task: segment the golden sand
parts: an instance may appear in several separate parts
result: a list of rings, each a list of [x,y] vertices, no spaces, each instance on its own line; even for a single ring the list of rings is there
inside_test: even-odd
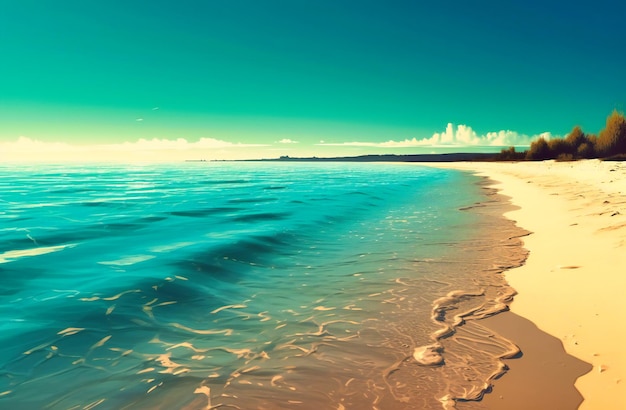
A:
[[[436,166],[474,171],[495,181],[494,187],[511,199],[511,203],[521,208],[505,215],[532,233],[523,241],[530,254],[525,265],[507,272],[506,279],[518,292],[511,307],[513,312],[534,322],[540,329],[561,340],[566,352],[592,365],[594,369],[578,379],[575,385],[585,398],[579,409],[626,409],[626,327],[623,322],[626,312],[626,163],[590,160],[574,162],[467,163],[440,164]]]

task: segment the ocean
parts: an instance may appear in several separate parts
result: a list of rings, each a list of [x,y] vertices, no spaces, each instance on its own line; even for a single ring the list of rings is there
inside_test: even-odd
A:
[[[479,319],[505,309],[513,293],[499,273],[523,261],[518,229],[500,215],[507,205],[478,177],[464,172],[398,164],[203,162],[162,165],[74,165],[0,166],[0,408],[29,409],[430,409],[452,408],[481,398],[490,381],[505,370],[499,358],[516,354],[515,345],[482,326]]]

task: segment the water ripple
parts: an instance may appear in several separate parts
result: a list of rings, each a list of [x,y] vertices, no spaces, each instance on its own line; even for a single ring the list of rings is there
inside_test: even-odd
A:
[[[457,315],[467,321],[498,308],[501,300],[492,294],[502,287],[480,275],[483,264],[491,261],[482,250],[495,248],[492,241],[475,242],[481,218],[459,209],[480,200],[475,178],[455,172],[402,166],[354,164],[191,164],[168,166],[51,166],[16,168],[0,166],[1,213],[0,250],[0,408],[202,408],[222,406],[236,408],[379,408],[432,408],[446,391],[453,396],[462,390],[481,392],[465,379],[480,378],[498,365],[490,360],[508,346],[503,340],[485,344],[486,336],[479,327],[460,325]],[[446,368],[436,374],[412,362],[416,348],[433,344],[433,333],[444,326],[455,335],[441,342]],[[474,296],[432,304],[456,288]],[[479,351],[486,367],[468,365],[458,357],[472,357]],[[483,262],[467,262],[479,251]],[[483,294],[473,288],[482,279]]]

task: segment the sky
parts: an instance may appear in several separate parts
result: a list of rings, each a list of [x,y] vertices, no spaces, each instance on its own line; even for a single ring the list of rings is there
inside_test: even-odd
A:
[[[598,133],[612,109],[626,110],[626,37],[623,30],[624,2],[600,0],[592,2],[538,1],[480,1],[258,0],[133,0],[0,0],[0,160],[153,160],[267,158],[282,156],[327,156],[499,150],[501,146],[527,145],[532,138],[564,136],[577,124],[587,132]]]

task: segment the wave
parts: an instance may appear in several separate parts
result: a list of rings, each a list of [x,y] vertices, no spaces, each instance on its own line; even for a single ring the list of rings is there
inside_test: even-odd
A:
[[[0,312],[0,406],[29,408],[124,407],[204,408],[208,405],[247,408],[373,408],[434,408],[447,396],[450,403],[476,398],[500,369],[497,359],[511,346],[480,328],[480,319],[504,308],[511,297],[498,278],[502,267],[515,265],[519,245],[486,234],[495,224],[487,218],[493,207],[480,207],[458,212],[465,204],[478,202],[474,178],[453,172],[398,166],[344,165],[297,166],[237,165],[188,164],[169,168],[112,168],[37,172],[34,179],[21,176],[20,190],[13,192],[6,213],[31,218],[10,220],[11,229],[0,231],[2,248],[33,253],[0,264]],[[420,346],[431,346],[437,371],[418,364]],[[32,203],[52,203],[60,206],[24,208],[18,200],[25,192]],[[36,253],[49,247],[56,251]],[[77,189],[68,188],[68,179]]]
[[[234,217],[232,221],[241,222],[246,222],[250,223],[270,221],[276,221],[285,219],[291,214],[287,212],[264,212],[262,213],[244,214]]]
[[[439,399],[444,409],[456,408],[458,402],[480,401],[486,393],[491,391],[493,381],[503,376],[508,369],[502,360],[521,357],[521,349],[512,341],[504,338],[482,325],[480,320],[509,310],[509,305],[516,293],[504,280],[501,274],[506,270],[523,265],[528,254],[522,247],[520,238],[528,234],[510,221],[500,218],[492,223],[497,223],[498,228],[465,249],[473,253],[478,250],[482,257],[477,275],[472,284],[473,290],[465,289],[452,290],[432,302],[431,320],[437,327],[430,334],[431,343],[417,346],[413,350],[413,359],[421,366],[440,367],[449,381],[449,387],[440,394]],[[492,219],[498,219],[493,215],[501,215],[509,208],[501,201],[484,201],[473,206],[460,209],[488,216]]]
[[[181,211],[173,211],[169,212],[170,215],[177,216],[189,217],[200,218],[204,218],[208,216],[220,215],[234,213],[243,211],[243,208],[229,207],[217,207],[213,208],[194,209]]]
[[[0,254],[0,264],[11,262],[22,258],[38,256],[61,251],[65,249],[70,248],[76,246],[75,244],[68,244],[66,245],[53,246],[45,247],[39,247],[26,249],[12,250],[6,251]]]

